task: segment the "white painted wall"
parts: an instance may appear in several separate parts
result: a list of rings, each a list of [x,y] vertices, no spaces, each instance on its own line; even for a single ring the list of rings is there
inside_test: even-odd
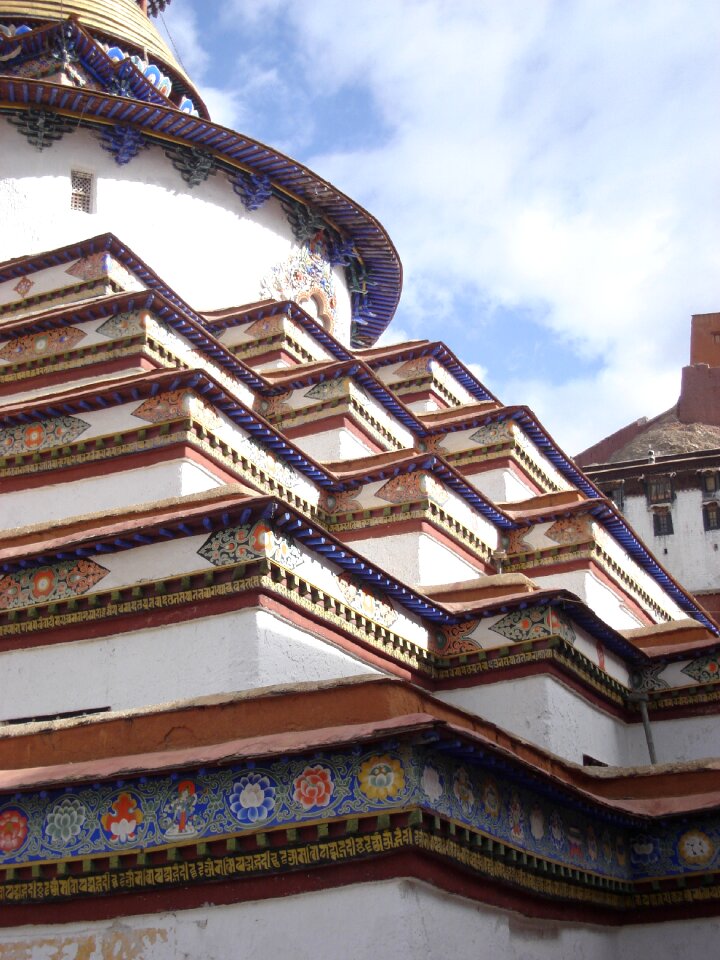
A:
[[[672,505],[673,535],[655,536],[653,529],[653,515],[644,496],[630,496],[625,499],[623,514],[664,566],[687,588],[692,591],[720,589],[720,530],[705,530],[703,525],[702,494],[700,489],[678,491]]]
[[[417,588],[474,579],[482,575],[478,569],[462,559],[453,551],[425,533],[408,532],[401,534],[388,534],[360,540],[353,540],[350,546],[394,577],[407,584]]]
[[[552,677],[537,675],[509,681],[445,691],[436,694],[440,699],[473,713],[565,759],[581,764],[585,753],[610,765],[624,765],[649,762],[647,752],[631,760],[625,724],[594,706]]]
[[[307,426],[308,434],[293,436],[292,443],[306,454],[319,462],[332,462],[340,460],[361,458],[369,456],[376,452],[370,445],[370,441],[364,443],[356,434],[345,428],[314,432],[314,426],[311,422]]]
[[[0,674],[3,678],[2,720],[109,706],[114,710],[137,708],[212,694],[250,690],[267,685],[347,677],[380,672],[326,642],[263,610],[251,609],[92,640],[0,653]]]
[[[222,485],[223,481],[201,466],[190,461],[179,459],[172,461],[65,483],[55,481],[51,486],[36,487],[0,495],[0,529],[10,529],[33,524],[48,523],[78,515],[98,513],[175,497],[181,497],[200,492]]]
[[[649,755],[642,723],[625,724],[587,701],[555,678],[542,675],[436,693],[438,698],[486,719],[534,744],[575,763],[582,763],[583,753],[612,766],[648,765]],[[666,720],[651,720],[651,728],[659,764],[717,757],[717,717],[708,716]]]
[[[261,281],[275,265],[285,260],[295,247],[290,227],[278,201],[272,199],[259,210],[248,214],[221,171],[191,191],[159,147],[150,147],[125,166],[118,166],[111,155],[102,149],[95,135],[82,129],[67,135],[50,150],[40,152],[32,146],[4,120],[0,126],[4,177],[0,186],[0,221],[4,227],[0,239],[0,262],[25,253],[43,252],[111,230],[196,310],[219,308],[258,301]],[[70,174],[73,169],[93,174],[97,181],[92,214],[70,211]],[[335,335],[346,344],[350,340],[350,298],[341,269],[336,268],[337,316]]]
[[[465,474],[465,479],[481,493],[495,503],[514,502],[522,501],[534,495],[534,489],[528,484],[523,483],[516,473],[507,467],[482,470]]]
[[[641,621],[630,611],[621,598],[608,586],[588,571],[579,570],[548,574],[542,574],[540,571],[533,573],[533,579],[542,589],[563,589],[571,591],[579,597],[601,618],[608,624],[618,630],[631,629],[642,625]]]
[[[212,906],[212,886],[207,887],[208,904],[196,909],[74,924],[30,926],[0,930],[0,954],[10,960],[54,960],[82,956],[84,960],[103,960],[114,957],[130,960],[250,960],[291,957],[295,960],[436,960],[450,956],[455,960],[635,960],[649,955],[655,960],[673,960],[684,955],[717,956],[718,921],[713,918],[624,927],[618,927],[536,920],[447,894],[417,880],[398,879],[379,883],[366,883],[275,899],[222,906]]]

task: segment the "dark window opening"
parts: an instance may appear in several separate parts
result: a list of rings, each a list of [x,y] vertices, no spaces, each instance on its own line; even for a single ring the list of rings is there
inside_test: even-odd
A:
[[[716,502],[711,502],[703,505],[703,510],[704,530],[716,530],[720,529],[720,505]]]
[[[673,495],[672,481],[669,477],[651,478],[647,483],[647,498],[650,503],[667,503],[672,501]]]
[[[653,513],[653,527],[655,536],[661,536],[672,535],[674,531],[673,528],[672,513],[668,510],[658,510]]]

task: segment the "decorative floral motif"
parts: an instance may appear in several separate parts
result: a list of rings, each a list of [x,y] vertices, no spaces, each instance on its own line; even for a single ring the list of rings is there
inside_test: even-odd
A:
[[[509,555],[529,553],[533,552],[535,548],[530,544],[526,538],[532,530],[532,527],[521,527],[523,528],[509,531],[508,536],[506,551]]]
[[[18,295],[22,299],[26,298],[29,292],[35,284],[35,282],[31,280],[26,276],[23,276],[18,282],[13,289]]]
[[[645,835],[638,835],[631,840],[630,845],[630,856],[631,862],[635,865],[643,865],[652,863],[658,860],[660,855],[660,849],[658,840],[656,837]]]
[[[349,572],[345,572],[337,578],[338,585],[345,598],[346,602],[364,615],[385,626],[391,626],[397,619],[397,613],[387,599],[381,594],[373,589]]]
[[[304,247],[286,261],[275,266],[261,284],[259,293],[261,297],[280,301],[293,300],[301,306],[311,300],[315,302],[319,322],[332,331],[336,314],[336,298],[334,277],[329,262],[320,254]]]
[[[198,554],[216,566],[237,563],[260,557],[270,557],[288,568],[293,569],[303,562],[303,554],[291,538],[285,535],[279,535],[263,521],[259,521],[255,524],[228,528],[212,534],[198,550]]]
[[[479,625],[479,620],[470,620],[459,624],[444,626],[431,632],[431,649],[442,656],[446,656],[476,651],[480,645],[469,637]]]
[[[441,776],[437,769],[432,765],[426,764],[424,767],[420,783],[425,795],[432,801],[436,801],[443,795],[443,785]]]
[[[28,818],[21,810],[14,808],[4,810],[0,814],[0,852],[5,854],[17,851],[24,843],[28,833]]]
[[[0,358],[15,363],[19,363],[71,349],[76,344],[86,336],[85,332],[73,327],[59,327],[46,332],[18,337],[5,343],[0,350]]]
[[[358,776],[360,788],[367,797],[374,800],[385,800],[389,798],[398,796],[405,787],[405,775],[402,765],[398,759],[387,754],[380,756],[372,756],[361,765]]]
[[[698,829],[691,829],[683,834],[678,841],[678,855],[687,864],[694,866],[704,866],[710,863],[715,853],[715,844],[707,834]]]
[[[362,509],[362,504],[356,497],[357,491],[352,490],[334,494],[330,494],[323,490],[320,495],[320,507],[330,514],[338,514],[360,510]]]
[[[575,641],[575,632],[570,622],[562,612],[546,605],[512,611],[489,628],[500,635],[516,642],[541,639],[549,637],[558,636],[573,645]]]
[[[248,437],[244,437],[238,447],[240,456],[252,462],[268,475],[286,487],[291,488],[297,484],[298,480],[297,473],[262,444]]]
[[[421,452],[430,453],[436,453],[442,455],[446,454],[447,450],[444,445],[445,435],[438,435],[426,437],[424,439],[415,441],[415,448]]]
[[[475,798],[470,777],[467,771],[463,766],[456,770],[453,780],[453,793],[466,814],[471,814],[475,804]]]
[[[278,336],[284,332],[284,325],[285,319],[283,315],[266,317],[253,321],[247,328],[247,334],[253,339],[261,339]]]
[[[341,377],[316,383],[308,391],[304,393],[304,397],[317,400],[326,400],[339,397],[347,394],[347,378]]]
[[[0,455],[4,456],[29,452],[33,452],[69,443],[81,436],[91,425],[80,418],[69,416],[49,419],[36,421],[28,425],[20,425],[0,430]]]
[[[402,363],[394,373],[394,379],[401,380],[409,379],[424,376],[432,372],[433,362],[432,357],[416,357]]]
[[[101,818],[101,824],[112,844],[125,844],[137,839],[138,828],[145,818],[136,798],[128,792],[122,792],[111,804],[111,812],[104,814]]]
[[[510,422],[505,421],[487,423],[476,430],[470,437],[470,441],[481,446],[487,446],[506,443],[514,439],[513,426]]]
[[[667,663],[659,663],[643,667],[631,675],[631,682],[633,689],[639,692],[646,692],[654,690],[667,689],[670,685],[658,675],[667,668]]]
[[[258,403],[257,408],[264,417],[269,419],[293,412],[293,408],[287,401],[292,392],[288,390],[278,395],[260,399]]]
[[[411,473],[401,474],[387,481],[376,493],[377,497],[391,503],[403,503],[415,500],[428,498],[439,504],[445,503],[448,498],[448,494],[443,485],[439,483],[433,476],[424,471],[415,471]]]
[[[107,277],[110,273],[112,257],[108,252],[99,252],[82,258],[74,262],[65,272],[69,275],[85,281],[95,280]]]
[[[271,815],[276,805],[276,787],[274,783],[267,775],[257,772],[249,772],[237,780],[233,785],[229,800],[230,809],[237,820],[246,825],[265,822]]]
[[[332,771],[322,764],[310,767],[306,767],[293,783],[293,799],[305,809],[310,809],[314,807],[321,808],[326,806],[330,803],[334,790],[334,785]]]
[[[175,390],[149,398],[133,411],[133,416],[154,423],[190,416],[197,401],[196,397],[190,390]]]
[[[87,812],[83,803],[77,797],[63,797],[49,812],[45,822],[45,832],[51,843],[57,846],[71,846],[73,842],[81,833],[87,818]]]
[[[83,559],[76,561],[62,561],[49,566],[19,571],[0,578],[0,609],[8,609],[63,599],[85,593],[108,574],[108,570],[91,560]]]
[[[714,681],[720,679],[720,661],[717,654],[714,654],[693,660],[682,669],[683,673],[695,680],[702,683]]]
[[[134,311],[121,313],[109,318],[96,328],[96,333],[111,339],[117,339],[137,335],[144,331],[146,319],[148,315],[146,311]]]
[[[561,544],[572,544],[592,540],[592,518],[586,514],[557,520],[549,527],[545,534],[547,538]]]

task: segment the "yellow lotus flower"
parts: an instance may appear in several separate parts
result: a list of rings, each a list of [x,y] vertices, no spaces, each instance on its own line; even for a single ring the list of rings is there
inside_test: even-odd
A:
[[[401,764],[399,760],[388,755],[371,757],[362,764],[358,775],[361,789],[370,799],[383,800],[400,793],[405,785],[405,775]]]

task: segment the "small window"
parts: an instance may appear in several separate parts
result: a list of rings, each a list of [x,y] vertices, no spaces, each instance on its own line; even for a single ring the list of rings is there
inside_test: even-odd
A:
[[[605,490],[606,496],[613,501],[617,508],[621,511],[624,509],[624,487],[622,483],[608,487]]]
[[[720,505],[716,502],[708,502],[703,507],[704,530],[716,530],[720,529]]]
[[[672,480],[668,477],[657,477],[649,480],[647,484],[647,498],[650,503],[667,503],[672,501],[673,497]]]
[[[91,212],[93,180],[93,175],[74,170],[71,174],[71,199],[70,206],[72,210],[88,213]]]
[[[672,515],[670,510],[657,510],[653,512],[653,527],[655,536],[661,536],[672,535],[674,531],[673,528]]]
[[[718,474],[715,472],[707,472],[702,475],[703,492],[710,495],[715,494],[718,490]]]

